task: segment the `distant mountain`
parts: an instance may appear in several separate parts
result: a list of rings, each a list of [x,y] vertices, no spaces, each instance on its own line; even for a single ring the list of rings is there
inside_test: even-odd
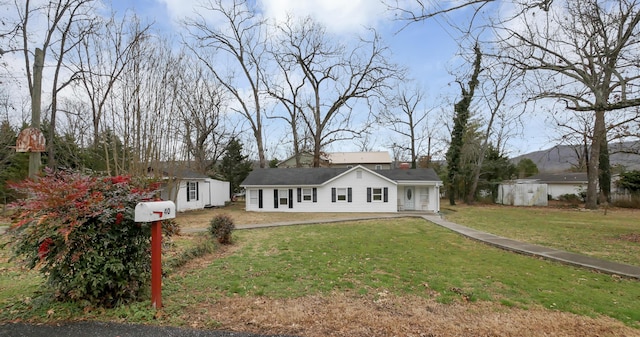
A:
[[[583,151],[580,146],[570,145],[557,145],[553,147],[545,150],[527,153],[511,159],[515,165],[523,158],[529,158],[537,165],[538,169],[541,173],[549,173],[569,171],[579,163],[578,154]],[[609,144],[610,160],[612,167],[618,165],[622,166],[627,170],[640,170],[640,141],[638,142],[626,142]]]

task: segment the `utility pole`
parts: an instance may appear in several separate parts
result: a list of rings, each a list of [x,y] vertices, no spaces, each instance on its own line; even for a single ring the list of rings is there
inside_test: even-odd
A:
[[[44,54],[43,49],[37,48],[35,50],[35,55],[33,67],[33,89],[31,93],[31,103],[32,107],[31,124],[31,129],[40,130],[41,110],[42,72],[43,74]],[[41,162],[41,153],[37,151],[31,151],[29,154],[29,178],[34,179],[40,170]]]

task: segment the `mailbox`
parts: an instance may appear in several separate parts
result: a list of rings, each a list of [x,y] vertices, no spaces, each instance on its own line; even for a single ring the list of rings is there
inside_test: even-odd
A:
[[[176,216],[175,204],[171,201],[152,201],[150,202],[142,202],[137,204],[135,208],[135,222],[151,222],[158,221],[175,218]]]
[[[154,201],[150,202],[142,202],[137,204],[134,212],[135,222],[151,222],[151,300],[153,309],[160,309],[162,306],[162,298],[161,294],[162,282],[162,264],[161,260],[162,240],[162,227],[161,222],[162,220],[175,218],[175,204],[171,201]]]

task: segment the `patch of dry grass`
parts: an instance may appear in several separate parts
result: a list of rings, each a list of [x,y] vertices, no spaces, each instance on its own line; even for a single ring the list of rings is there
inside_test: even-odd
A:
[[[194,328],[208,327],[211,321],[217,322],[216,329],[253,332],[263,334],[284,334],[311,337],[334,336],[364,337],[387,336],[575,336],[640,336],[640,332],[608,317],[593,318],[541,308],[522,309],[506,307],[495,303],[485,302],[441,304],[432,299],[427,299],[415,296],[397,296],[384,292],[369,296],[362,296],[337,292],[330,295],[314,295],[290,299],[275,299],[264,297],[226,297],[187,308],[183,314],[185,320]]]

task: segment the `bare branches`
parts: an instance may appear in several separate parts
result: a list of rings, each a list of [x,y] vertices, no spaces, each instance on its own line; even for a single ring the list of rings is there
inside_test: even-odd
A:
[[[396,0],[394,1],[387,1],[387,5],[388,9],[397,12],[400,19],[411,22],[417,22],[427,20],[431,18],[468,7],[476,6],[475,11],[479,11],[483,6],[496,0],[469,0],[458,3],[454,2],[452,6],[444,7],[436,1],[422,0],[414,0],[414,6],[408,6],[405,4],[400,5],[400,1]],[[408,8],[406,7],[413,7],[414,9]]]
[[[235,98],[240,107],[238,110],[250,124],[257,145],[260,167],[266,167],[266,161],[264,152],[262,103],[260,95],[262,86],[261,73],[265,64],[266,42],[265,23],[246,0],[235,0],[230,3],[220,0],[210,0],[202,5],[204,14],[200,13],[197,19],[187,20],[184,25],[189,29],[189,39],[193,41],[185,44],[203,62],[216,78]],[[237,79],[232,72],[223,73],[219,67],[214,66],[215,62],[212,58],[212,53],[219,53],[229,56],[242,72],[242,79]],[[214,28],[207,19],[209,17],[222,17],[224,28]],[[239,90],[238,84],[241,80],[251,87],[250,99]]]
[[[389,81],[400,74],[398,68],[386,60],[386,48],[382,46],[378,36],[373,32],[370,40],[361,39],[358,44],[351,48],[345,45],[331,40],[324,28],[309,18],[295,22],[290,22],[280,28],[283,38],[281,52],[284,58],[290,62],[289,71],[296,73],[303,79],[302,85],[307,86],[298,94],[304,94],[303,98],[296,98],[296,109],[300,110],[302,119],[309,133],[313,138],[314,166],[320,166],[320,155],[323,147],[336,141],[358,137],[365,132],[370,123],[368,116],[372,111],[360,111],[356,114],[350,104],[357,101],[371,106],[374,101],[381,99],[383,92],[389,88]]]
[[[501,56],[508,62],[539,79],[534,86],[530,87],[532,97],[536,99],[552,99],[564,102],[566,109],[578,112],[592,112],[595,116],[590,136],[591,146],[588,167],[589,181],[587,195],[587,207],[595,209],[597,200],[597,180],[599,171],[608,171],[608,161],[602,168],[599,164],[601,147],[606,149],[607,137],[606,117],[612,112],[640,106],[640,83],[638,58],[640,58],[639,40],[640,30],[640,4],[630,0],[619,1],[615,4],[593,0],[564,0],[543,14],[541,18],[534,15],[520,15],[498,29],[503,38],[502,47],[506,52]],[[522,14],[530,13],[530,7],[522,6]]]

